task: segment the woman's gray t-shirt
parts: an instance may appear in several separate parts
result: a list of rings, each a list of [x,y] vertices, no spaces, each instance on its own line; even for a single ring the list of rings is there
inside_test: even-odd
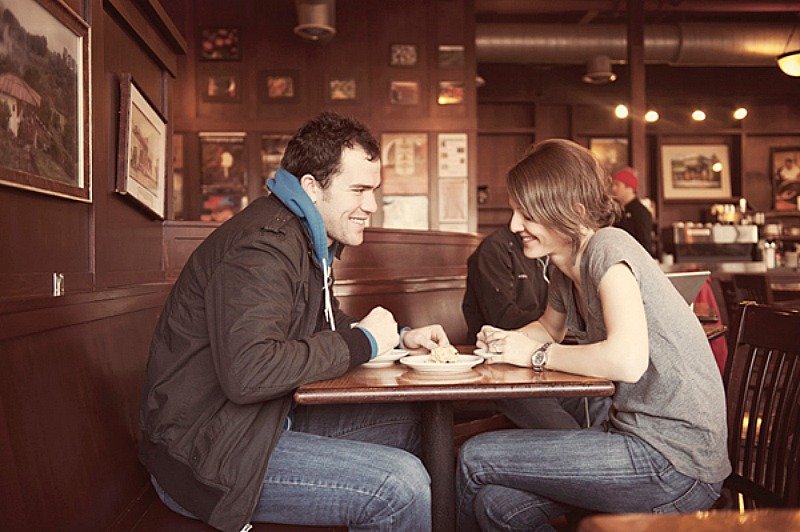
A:
[[[650,444],[665,456],[678,471],[692,478],[711,483],[723,480],[731,471],[726,444],[725,398],[721,378],[708,342],[697,317],[650,256],[632,237],[622,230],[613,228],[602,228],[592,236],[581,259],[580,272],[587,315],[583,320],[576,306],[572,281],[555,268],[549,288],[549,304],[555,310],[566,314],[567,326],[576,336],[579,344],[590,344],[605,340],[607,336],[599,294],[599,285],[605,273],[613,264],[624,263],[629,267],[639,284],[648,327],[649,363],[646,371],[636,383],[617,382],[610,413],[610,430],[635,435]]]

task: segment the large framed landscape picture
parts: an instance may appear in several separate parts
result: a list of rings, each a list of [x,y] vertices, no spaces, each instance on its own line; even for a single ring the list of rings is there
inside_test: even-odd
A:
[[[89,28],[81,18],[59,0],[0,0],[0,130],[0,184],[87,202],[91,201],[89,138]]]
[[[689,144],[687,145],[661,145],[661,156],[663,196],[666,201],[676,199],[683,200],[731,199],[731,173],[728,146],[723,144]]]

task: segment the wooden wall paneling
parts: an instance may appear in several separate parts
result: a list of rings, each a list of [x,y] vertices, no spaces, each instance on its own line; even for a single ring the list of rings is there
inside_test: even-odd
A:
[[[138,436],[138,400],[150,336],[169,287],[165,285],[148,291],[134,290],[105,294],[67,296],[56,301],[43,301],[41,308],[23,308],[0,316],[0,328],[4,333],[0,346],[0,410],[9,439],[0,449],[11,458],[4,462],[5,473],[0,479],[5,496],[0,501],[0,513],[7,529],[82,530],[107,528],[148,480],[135,457],[135,447]],[[87,493],[99,494],[101,498],[87,497]],[[53,320],[41,320],[42,315],[49,315]],[[73,323],[69,326],[58,326],[53,323]],[[13,493],[25,494],[20,501]]]
[[[536,106],[536,141],[543,140],[549,138],[571,138],[570,126],[571,122],[570,117],[571,107],[566,105],[541,104]]]

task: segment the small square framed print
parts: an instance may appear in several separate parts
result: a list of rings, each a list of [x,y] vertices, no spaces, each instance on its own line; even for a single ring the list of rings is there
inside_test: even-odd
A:
[[[233,103],[241,101],[241,81],[238,73],[208,73],[200,75],[198,84],[200,92],[201,98],[204,102],[222,103]]]
[[[417,65],[418,59],[418,50],[416,45],[412,44],[390,44],[390,52],[389,65],[396,67],[413,67]]]
[[[463,45],[439,45],[437,49],[437,64],[439,68],[445,69],[464,68],[465,66],[465,51]]]
[[[438,90],[437,103],[441,105],[446,105],[463,104],[464,100],[464,83],[459,81],[440,81],[438,85]]]
[[[415,105],[419,103],[419,83],[415,81],[391,81],[390,86],[390,103],[396,105]]]
[[[204,28],[200,30],[200,44],[199,55],[201,60],[208,61],[236,61],[241,60],[241,52],[239,40],[239,28]]]
[[[334,102],[351,102],[357,100],[357,82],[355,78],[342,76],[343,77],[333,77],[328,80],[328,92],[327,96],[329,101]]]
[[[259,77],[259,94],[262,101],[270,103],[277,103],[292,102],[297,99],[298,91],[298,72],[293,70],[277,70],[273,71],[262,71]]]

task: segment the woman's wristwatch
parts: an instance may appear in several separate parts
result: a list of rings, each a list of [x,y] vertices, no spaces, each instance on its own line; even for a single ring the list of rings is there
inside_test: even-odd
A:
[[[532,355],[531,359],[533,368],[535,372],[540,372],[544,371],[547,360],[548,351],[552,344],[552,342],[546,342],[539,347]]]

